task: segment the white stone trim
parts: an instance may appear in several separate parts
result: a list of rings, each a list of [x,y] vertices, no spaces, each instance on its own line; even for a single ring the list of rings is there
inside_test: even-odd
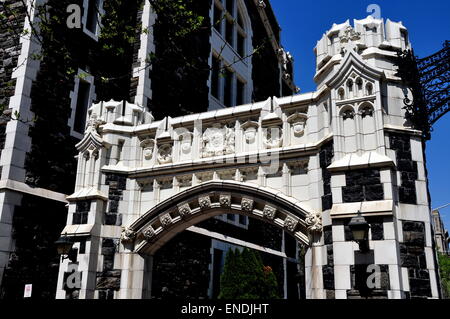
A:
[[[101,26],[101,16],[105,13],[103,7],[103,1],[105,0],[98,0],[99,2],[98,14],[97,21],[96,32],[94,33],[89,30],[86,28],[88,12],[89,4],[90,1],[97,1],[95,0],[83,0],[83,14],[82,18],[83,32],[94,40],[98,42],[98,38],[100,34]]]
[[[142,15],[142,28],[148,30],[148,32],[141,32],[140,39],[140,47],[138,53],[138,61],[135,61],[140,64],[133,69],[133,77],[139,77],[135,100],[136,104],[141,106],[148,107],[147,102],[147,98],[152,98],[152,92],[150,74],[151,66],[147,66],[148,53],[155,52],[155,48],[153,32],[153,26],[155,23],[157,16],[152,9],[149,0],[145,0]]]
[[[70,128],[70,135],[81,140],[84,136],[84,131],[83,133],[77,132],[74,129],[78,99],[80,81],[86,82],[90,85],[89,100],[86,111],[86,122],[87,124],[88,111],[92,102],[96,98],[94,81],[94,77],[88,72],[81,69],[78,69],[77,75],[75,76],[74,85],[74,89],[70,92],[71,106],[70,104],[71,110],[71,114],[68,120],[68,125]],[[87,75],[84,79],[80,78],[81,74]]]
[[[43,198],[60,202],[65,203],[69,203],[66,199],[67,195],[60,193],[41,188],[35,188],[28,185],[24,183],[17,181],[8,179],[6,180],[0,180],[0,191],[4,190],[8,190],[24,194],[27,194]]]

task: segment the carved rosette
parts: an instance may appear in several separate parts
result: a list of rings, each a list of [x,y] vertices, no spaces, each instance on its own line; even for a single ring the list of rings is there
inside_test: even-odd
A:
[[[128,228],[123,228],[121,235],[121,242],[124,243],[129,243],[133,242],[136,237],[136,232],[133,231]]]
[[[173,148],[172,145],[168,144],[165,144],[165,145],[160,146],[158,150],[158,162],[161,164],[167,164],[172,162],[172,152]]]
[[[321,213],[312,213],[308,215],[305,221],[309,232],[321,232],[323,228],[322,222],[322,218]]]
[[[298,221],[290,217],[286,217],[285,221],[284,222],[284,227],[288,230],[292,232],[294,232],[298,224]]]
[[[226,207],[230,207],[231,205],[231,195],[220,195],[219,201],[221,206]]]
[[[200,197],[198,201],[201,209],[207,209],[211,207],[211,198],[208,196],[202,196],[204,197]]]
[[[171,218],[170,214],[166,214],[160,217],[160,221],[163,227],[166,228],[171,226],[173,222],[172,217]]]
[[[251,212],[253,209],[254,201],[251,199],[247,198],[243,198],[241,202],[241,209],[244,211]]]
[[[266,205],[263,210],[263,216],[268,219],[270,220],[274,220],[275,218],[276,213],[277,209],[275,207],[268,205]]]
[[[149,241],[150,240],[155,236],[155,231],[152,226],[150,226],[144,230],[143,233],[144,238]]]
[[[184,218],[191,214],[191,209],[188,203],[186,203],[178,206],[178,211],[181,217]]]

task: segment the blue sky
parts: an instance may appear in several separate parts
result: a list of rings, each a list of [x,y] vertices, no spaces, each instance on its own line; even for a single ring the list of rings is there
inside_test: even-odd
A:
[[[312,1],[294,0],[270,0],[282,29],[282,42],[285,47],[295,57],[295,72],[296,84],[300,87],[302,92],[315,91],[315,85],[312,79],[315,71],[315,58],[313,50],[317,42],[326,31],[330,29],[333,23],[342,23],[349,19],[361,19],[367,17],[367,7],[371,4],[378,4],[381,9],[381,16],[385,19],[389,18],[394,21],[402,21],[409,31],[411,41],[418,57],[425,57],[441,49],[444,41],[450,39],[450,0],[372,0],[368,1],[360,0],[316,0]],[[437,123],[434,129],[432,140],[427,143],[427,153],[428,169],[433,208],[450,203],[450,113]],[[448,228],[450,228],[450,206],[441,212]]]

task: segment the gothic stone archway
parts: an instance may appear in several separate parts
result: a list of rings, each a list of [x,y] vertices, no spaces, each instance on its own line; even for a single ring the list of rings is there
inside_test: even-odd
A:
[[[243,183],[228,181],[211,181],[191,188],[157,205],[133,223],[130,227],[125,229],[122,235],[122,243],[141,255],[152,255],[168,241],[177,234],[191,226],[218,215],[228,213],[244,215],[266,221],[285,230],[300,242],[309,245],[311,235],[322,231],[321,213],[314,212],[293,198],[267,188],[248,185]]]

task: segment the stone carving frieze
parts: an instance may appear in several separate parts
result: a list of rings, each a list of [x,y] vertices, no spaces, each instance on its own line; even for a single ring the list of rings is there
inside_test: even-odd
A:
[[[293,130],[293,132],[296,137],[300,137],[304,135],[307,119],[307,114],[295,113],[288,118],[288,122],[290,123]]]
[[[187,154],[191,153],[192,149],[193,138],[193,134],[189,132],[182,135],[181,134],[180,141],[180,145],[181,151],[183,154]]]
[[[231,154],[235,153],[235,134],[234,129],[226,126],[221,126],[220,124],[216,124],[216,125],[210,128],[206,129],[203,135],[202,142],[202,158]]]
[[[144,159],[147,160],[151,160],[153,157],[155,143],[154,140],[148,139],[143,140],[140,145],[142,149]]]
[[[241,126],[241,127],[243,131],[244,138],[247,143],[250,144],[254,143],[256,139],[259,125],[257,122],[252,121],[248,121]]]
[[[164,144],[158,148],[158,162],[161,164],[168,164],[172,162],[172,156],[173,146],[170,144]]]
[[[269,149],[278,148],[282,146],[283,142],[283,131],[281,127],[277,126],[271,126],[273,127],[269,127],[264,130],[264,135],[263,142],[265,146]]]

